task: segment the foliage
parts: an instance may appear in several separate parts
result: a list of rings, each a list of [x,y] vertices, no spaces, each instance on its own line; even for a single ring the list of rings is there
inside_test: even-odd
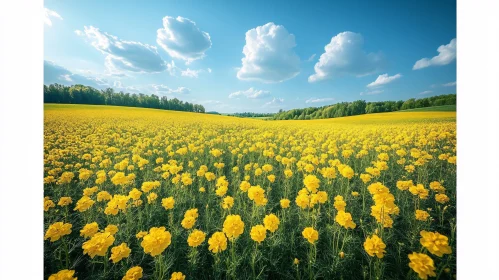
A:
[[[168,100],[166,96],[160,97],[154,94],[148,95],[140,93],[136,94],[125,93],[121,91],[116,93],[111,87],[104,90],[98,90],[89,86],[79,85],[66,86],[59,84],[53,84],[49,85],[44,85],[44,103],[82,104],[103,105],[108,105],[149,108],[168,110],[205,113],[205,106],[182,101],[176,98]]]
[[[433,106],[452,105],[456,104],[456,94],[449,94],[417,99],[413,98],[405,101],[393,101],[371,102],[367,102],[363,100],[359,100],[352,102],[344,102],[321,107],[312,107],[301,109],[294,109],[287,111],[281,111],[275,114],[273,118],[275,120],[301,120],[318,119],[333,118],[366,114],[388,112],[418,108],[423,108]]]

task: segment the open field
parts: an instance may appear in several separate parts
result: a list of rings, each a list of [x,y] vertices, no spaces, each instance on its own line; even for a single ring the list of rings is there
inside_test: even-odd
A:
[[[420,108],[405,110],[402,112],[433,112],[444,111],[455,112],[456,110],[456,105],[444,105],[442,106],[438,106],[430,107]]]
[[[181,272],[189,279],[414,279],[429,277],[452,279],[456,271],[456,112],[398,112],[304,121],[264,121],[257,119],[125,107],[45,104],[44,129],[44,219],[45,241],[44,252],[45,278],[63,269],[73,269],[78,279],[122,279],[132,267],[141,267],[145,279],[169,279],[172,272]]]

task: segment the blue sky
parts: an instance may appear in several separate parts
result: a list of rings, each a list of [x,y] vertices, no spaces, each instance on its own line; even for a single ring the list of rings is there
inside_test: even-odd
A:
[[[456,1],[171,1],[46,1],[45,5],[44,57],[45,83],[84,84],[100,88],[112,87],[119,91],[162,95],[204,105],[207,109],[226,113],[239,112],[275,112],[281,109],[301,108],[362,99],[368,101],[402,100],[456,92]]]

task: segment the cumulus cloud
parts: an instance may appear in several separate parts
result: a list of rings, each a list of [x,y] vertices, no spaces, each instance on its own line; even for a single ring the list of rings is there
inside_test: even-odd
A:
[[[85,26],[83,31],[77,30],[74,32],[78,35],[83,37],[89,41],[91,45],[102,53],[106,55],[105,64],[109,71],[113,73],[122,71],[141,72],[160,72],[167,69],[167,65],[159,55],[155,46],[132,41],[125,41],[118,38],[105,32],[101,32],[98,28]]]
[[[360,95],[374,95],[379,94],[384,92],[384,90],[371,90],[373,91],[369,91],[361,92]]]
[[[55,18],[61,20],[63,20],[63,18],[56,12],[47,8],[44,8],[44,21],[46,25],[51,26],[52,26],[52,22],[51,18]]]
[[[315,73],[308,78],[309,83],[329,79],[335,76],[349,75],[362,76],[375,73],[380,70],[384,63],[383,56],[379,53],[367,53],[362,49],[364,40],[361,34],[350,32],[349,31],[340,33],[332,38],[329,44],[325,45],[325,52],[320,56],[319,60],[314,67]]]
[[[247,90],[242,91],[238,91],[234,92],[229,95],[229,98],[233,98],[246,97],[252,99],[259,99],[264,98],[270,96],[270,92],[268,91],[260,90],[256,90],[252,87]]]
[[[284,99],[282,98],[272,98],[274,99],[270,101],[265,103],[264,106],[279,107],[283,102],[284,104]]]
[[[456,86],[456,81],[452,82],[451,82],[444,84],[442,85],[446,87]]]
[[[397,74],[392,76],[390,76],[387,74],[381,74],[383,75],[379,75],[375,81],[367,85],[367,87],[375,87],[387,84],[403,76],[401,74]]]
[[[294,35],[289,33],[283,26],[270,22],[247,31],[245,37],[246,43],[243,49],[242,67],[238,69],[237,76],[239,80],[251,80],[269,83],[281,82],[292,78],[299,74],[299,69],[300,59],[293,50],[296,45]]]
[[[70,85],[81,84],[99,89],[109,86],[108,82],[99,78],[87,76],[82,75],[73,73],[67,69],[50,61],[44,60],[44,84],[52,84],[56,83],[69,86]]]
[[[154,91],[158,94],[162,94],[166,95],[171,94],[179,94],[183,95],[188,94],[192,91],[188,88],[184,87],[178,87],[177,89],[173,89],[165,85],[161,84],[159,85],[153,84],[152,87]]]
[[[419,95],[424,95],[432,93],[432,91],[428,90],[426,91],[420,92]]]
[[[439,46],[437,50],[439,54],[431,58],[432,59],[427,58],[423,58],[417,61],[413,67],[413,70],[421,69],[432,66],[439,66],[446,65],[450,63],[455,60],[456,56],[456,37],[450,41],[450,44]]]
[[[163,28],[157,29],[157,42],[171,57],[184,60],[188,63],[204,57],[206,51],[212,46],[210,35],[206,32],[202,31],[197,27],[196,23],[189,19],[181,17],[174,18],[166,15],[163,19]]]
[[[305,103],[322,103],[332,101],[336,99],[332,98],[311,98],[307,100],[306,99]]]

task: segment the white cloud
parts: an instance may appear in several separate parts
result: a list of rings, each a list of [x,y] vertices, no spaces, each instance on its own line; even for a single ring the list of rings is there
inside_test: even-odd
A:
[[[425,95],[433,92],[429,90],[421,92],[420,91],[419,95]]]
[[[94,77],[75,74],[67,69],[50,61],[44,60],[44,85],[52,84],[56,83],[69,86],[70,85],[80,84],[93,87],[99,89],[109,86],[106,80]]]
[[[374,95],[379,94],[384,92],[384,90],[373,90],[371,91],[361,92],[360,95]]]
[[[280,104],[284,103],[284,99],[282,98],[272,98],[274,99],[264,104],[264,106],[266,106],[279,107],[280,105]]]
[[[202,72],[202,70],[192,70],[188,68],[187,69],[182,71],[181,74],[181,76],[184,76],[193,78],[197,78],[200,72]]]
[[[319,60],[314,67],[315,73],[308,78],[309,83],[329,79],[335,76],[349,75],[362,76],[375,73],[380,70],[384,62],[383,56],[379,53],[367,53],[362,49],[364,41],[362,35],[360,34],[347,31],[340,33],[332,38],[329,44],[325,45],[325,52],[320,56]]]
[[[451,82],[444,84],[442,85],[446,87],[456,86],[456,81],[452,82]]]
[[[270,96],[270,92],[268,91],[260,90],[256,90],[252,87],[247,90],[242,91],[238,91],[234,92],[229,95],[229,98],[238,98],[243,96],[252,99],[257,99],[264,98]]]
[[[417,61],[413,67],[413,70],[416,70],[432,66],[439,66],[446,65],[450,63],[455,60],[456,56],[456,38],[453,38],[449,44],[439,46],[437,50],[439,54],[431,58],[432,59],[427,58],[423,58]]]
[[[379,75],[375,81],[367,85],[367,87],[375,87],[387,84],[403,76],[401,74],[397,74],[392,76],[390,76],[387,74],[381,74],[383,75]]]
[[[174,18],[166,15],[163,19],[163,28],[157,29],[157,42],[171,57],[184,60],[188,63],[204,57],[206,51],[212,46],[210,35],[206,32],[200,30],[196,25],[196,23],[186,18],[180,17]]]
[[[76,30],[75,33],[87,39],[91,45],[102,53],[106,55],[105,64],[108,69],[111,73],[119,73],[120,71],[143,72],[160,72],[166,70],[167,66],[158,53],[156,47],[132,41],[125,41],[117,38],[117,37],[101,31],[97,28],[84,26],[84,31]]]
[[[167,70],[171,76],[175,76],[177,72],[180,68],[176,66],[174,61],[172,59],[171,63],[167,63]]]
[[[151,85],[154,91],[158,94],[166,94],[164,95],[173,94],[188,94],[192,91],[188,88],[184,87],[178,87],[177,89],[173,89],[165,85],[162,84],[158,85],[154,84],[152,85]]]
[[[242,67],[238,69],[237,76],[239,80],[251,80],[269,83],[281,82],[292,78],[299,74],[300,59],[293,50],[296,45],[294,35],[289,33],[283,26],[270,23],[248,30],[245,36],[246,43],[243,49],[244,58],[242,58]]]
[[[44,8],[44,21],[46,25],[51,26],[52,26],[52,22],[51,18],[55,18],[61,20],[63,20],[63,18],[56,12],[47,8]]]
[[[309,62],[313,61],[314,57],[315,59],[316,54],[315,53],[313,54],[305,61]]]
[[[332,98],[311,98],[307,100],[306,99],[305,103],[322,103],[332,101],[336,99]]]

